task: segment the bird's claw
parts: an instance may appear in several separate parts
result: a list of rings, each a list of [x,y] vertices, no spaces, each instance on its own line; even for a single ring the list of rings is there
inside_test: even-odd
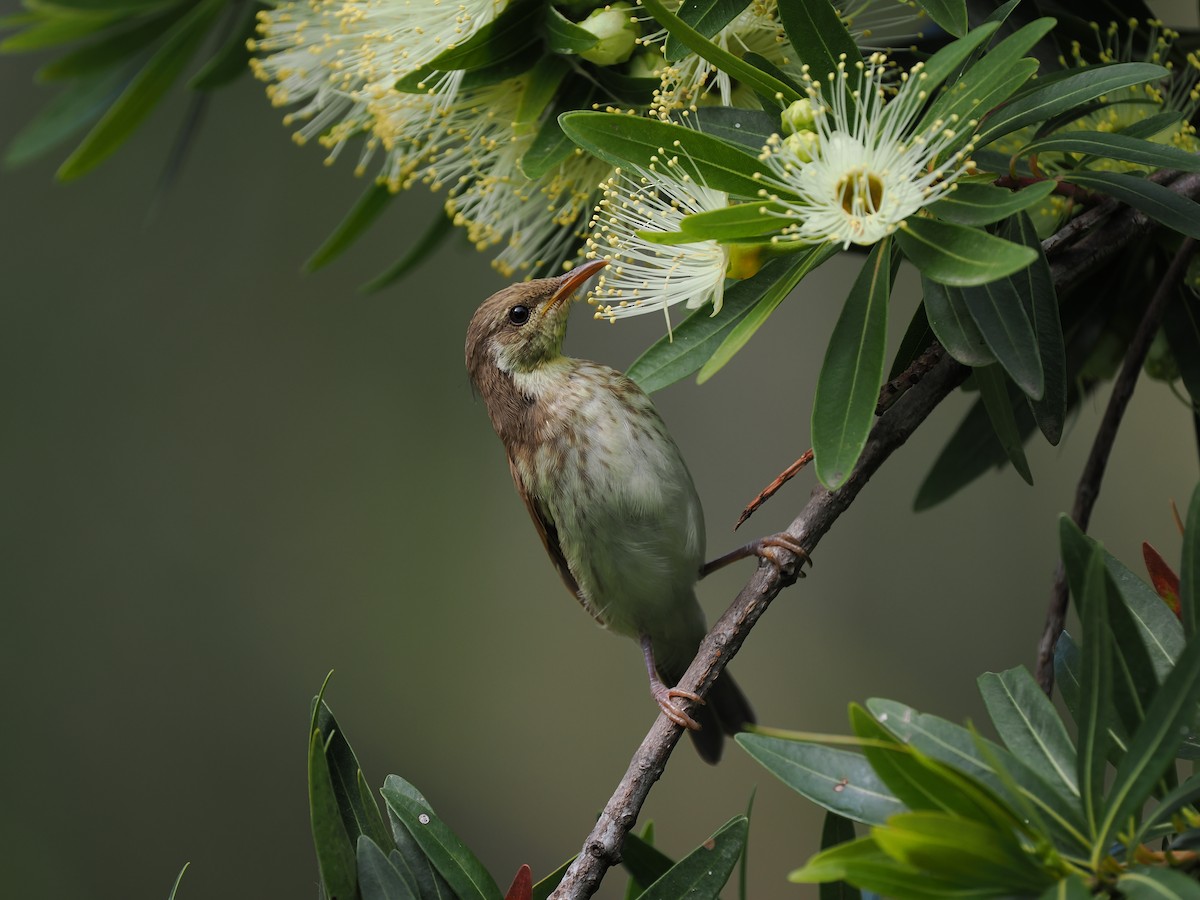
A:
[[[807,577],[804,571],[804,564],[812,565],[812,560],[798,540],[787,532],[781,532],[755,540],[749,546],[754,555],[763,560],[774,567],[776,574],[782,576],[784,572],[784,565],[775,552],[776,548],[785,550],[795,556],[798,561],[795,571],[795,576],[799,578]]]
[[[705,699],[694,693],[676,688],[668,689],[659,684],[656,688],[652,688],[653,695],[660,709],[674,724],[691,731],[699,731],[702,726],[674,703],[674,699],[684,699],[703,704]]]

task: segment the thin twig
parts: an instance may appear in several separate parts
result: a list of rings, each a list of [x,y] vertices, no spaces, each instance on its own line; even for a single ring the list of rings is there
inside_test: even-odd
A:
[[[810,554],[866,483],[894,450],[901,446],[940,402],[964,380],[969,370],[946,355],[875,424],[854,472],[836,492],[818,488],[786,531]],[[619,862],[625,836],[634,825],[652,786],[661,775],[682,730],[660,714],[636,751],[625,773],[585,841],[581,851],[551,896],[551,900],[576,900],[594,895],[607,869]],[[769,565],[760,566],[704,640],[678,688],[704,695],[744,642],[752,627],[783,587],[795,580],[794,558],[780,550],[785,565],[781,572]],[[1052,260],[1051,269],[1057,288],[1065,289],[1081,255],[1096,264],[1106,262],[1153,226],[1145,217],[1127,210],[1116,214],[1102,232],[1093,232],[1081,238],[1064,261]],[[1195,198],[1200,192],[1200,175],[1186,176],[1171,184],[1171,190]]]
[[[785,484],[814,460],[814,451],[810,448],[803,453],[796,461],[791,464],[758,494],[743,510],[734,526],[735,531]]]
[[[1181,244],[1148,306],[1129,345],[1120,371],[1113,385],[1113,390],[1077,486],[1071,517],[1081,530],[1086,531],[1098,496],[1108,460],[1125,411],[1131,398],[1151,344],[1156,336],[1169,301],[1183,277],[1188,263],[1196,250],[1196,241],[1187,237]],[[1060,561],[1056,568],[1046,621],[1038,648],[1037,673],[1039,684],[1048,696],[1052,694],[1054,683],[1054,653],[1058,637],[1063,631],[1068,604],[1068,587],[1064,564]]]

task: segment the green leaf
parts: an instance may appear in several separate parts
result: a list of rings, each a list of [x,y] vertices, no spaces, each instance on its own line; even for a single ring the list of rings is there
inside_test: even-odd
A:
[[[563,863],[555,870],[534,885],[532,896],[532,900],[548,900],[549,896],[561,881],[570,865],[574,862],[574,856]]]
[[[1039,399],[1044,395],[1044,377],[1036,337],[1014,275],[982,285],[962,288],[963,301],[996,359],[1018,387],[1029,397]],[[1023,247],[1035,260],[1039,254],[1033,248]]]
[[[1025,815],[1051,832],[1060,845],[1077,851],[1090,847],[1078,806],[1078,795],[1060,780],[1046,780],[1024,755],[1019,756],[1004,747],[982,738],[968,729],[930,714],[924,714],[895,701],[874,698],[867,701],[867,708],[885,727],[903,741],[923,753],[979,781],[1009,801],[1014,809],[1026,810]],[[986,674],[983,678],[1003,678],[1004,673],[1000,676]],[[1073,759],[1069,773],[1073,776]]]
[[[136,20],[133,25],[117,30],[112,28],[97,40],[86,44],[67,53],[40,69],[36,75],[38,81],[51,81],[83,77],[120,64],[132,62],[136,55],[164,33],[170,26],[178,20],[184,10],[180,7],[168,9],[167,13],[145,20]]]
[[[621,850],[621,863],[630,874],[630,889],[637,887],[636,897],[641,895],[647,886],[658,880],[675,865],[674,861],[659,850],[653,844],[653,822],[647,822],[642,836],[628,831]]]
[[[1102,831],[1104,779],[1109,744],[1107,722],[1111,708],[1111,677],[1106,589],[1107,576],[1099,550],[1092,552],[1087,565],[1082,596],[1077,598],[1083,625],[1083,641],[1080,680],[1080,707],[1078,721],[1077,779],[1089,828],[1098,848],[1105,846],[1105,842],[1098,840]],[[1063,515],[1060,519],[1060,532],[1064,546],[1069,538],[1066,533],[1075,524]]]
[[[757,156],[770,136],[780,130],[780,117],[761,110],[742,109],[734,107],[704,106],[690,113],[690,121],[698,130],[749,149]]]
[[[861,57],[861,53],[838,14],[827,0],[792,0],[778,4],[780,20],[799,64],[808,66],[813,78],[824,85],[827,76],[837,71],[838,61],[844,58],[848,69],[852,70],[854,65]]]
[[[433,256],[435,250],[453,230],[453,223],[449,216],[438,214],[422,235],[395,264],[375,278],[362,286],[360,290],[365,293],[373,293],[393,284]]]
[[[569,20],[554,5],[547,5],[546,10],[546,17],[544,21],[547,49],[556,54],[579,54],[592,49],[599,41],[599,36]]]
[[[6,149],[4,160],[6,166],[15,167],[26,164],[40,157],[95,121],[123,91],[135,73],[130,68],[119,68],[69,85],[39,111],[33,119],[17,133]]]
[[[1175,193],[1168,188],[1139,176],[1125,173],[1073,171],[1062,174],[1063,180],[1106,194],[1139,210],[1164,225],[1189,237],[1200,238],[1200,204]]]
[[[371,838],[364,834],[359,836],[357,843],[357,867],[359,887],[363,900],[420,900],[420,898],[378,845]]]
[[[969,888],[987,885],[996,895],[1035,893],[1045,889],[1054,879],[1022,847],[1017,838],[1003,823],[985,823],[939,812],[917,811],[895,815],[886,825],[873,827],[872,835],[881,849],[898,860]]]
[[[897,378],[928,348],[938,339],[930,327],[925,306],[923,302],[918,305],[902,338],[887,376],[889,380]]]
[[[1081,676],[1082,666],[1082,654],[1068,632],[1064,630],[1060,634],[1055,646],[1055,679],[1064,704],[1074,720],[1079,722],[1081,708],[1082,686]],[[1109,738],[1112,748],[1109,753],[1110,757],[1117,758],[1123,755],[1128,745],[1129,739],[1119,719],[1115,717],[1110,717],[1108,727]]]
[[[1028,215],[1021,213],[1005,224],[1001,231],[1002,237],[1030,248],[1038,255],[1033,264],[1022,271],[1012,275],[1009,280],[1024,304],[1033,326],[1043,375],[1043,393],[1041,398],[1029,400],[1035,419],[1044,436],[1054,446],[1061,438],[1066,415],[1068,390],[1065,345],[1057,297],[1052,275],[1033,224]]]
[[[961,37],[966,33],[968,26],[968,20],[965,0],[919,0],[919,4],[928,14],[935,23],[954,36]]]
[[[779,280],[764,292],[757,302],[740,320],[735,323],[701,367],[697,376],[697,383],[702,384],[724,367],[746,344],[797,284],[810,272],[836,254],[838,248],[831,244],[821,244],[806,249],[792,257]]]
[[[528,87],[522,92],[513,126],[515,135],[524,135],[537,130],[540,123],[550,117],[557,118],[554,114],[548,112],[550,103],[563,87],[564,81],[571,71],[570,63],[559,54],[551,54],[542,57],[531,69]]]
[[[682,126],[644,117],[593,111],[575,111],[560,116],[559,121],[563,131],[577,144],[594,155],[617,166],[634,165],[644,169],[673,170],[713,189],[740,196],[758,198],[761,187],[755,176],[764,168],[755,155],[718,138]],[[673,166],[667,161],[678,160]]]
[[[1026,483],[1032,485],[1033,479],[1024,451],[1022,439],[1008,394],[1007,381],[999,364],[974,369],[975,383],[979,386],[980,395],[996,436],[1013,467]]]
[[[1200,637],[1193,635],[1178,660],[1175,667],[1154,696],[1141,727],[1132,735],[1126,753],[1119,763],[1096,830],[1096,846],[1102,851],[1119,830],[1126,827],[1127,819],[1138,811],[1149,797],[1159,781],[1174,763],[1176,752],[1190,731],[1196,717],[1197,705],[1200,700]],[[1087,647],[1085,643],[1085,673],[1087,664]]]
[[[1093,895],[1084,877],[1078,874],[1074,874],[1057,882],[1046,890],[1040,895],[1039,900],[1092,900]]]
[[[1020,152],[1021,156],[1053,152],[1071,154],[1086,154],[1159,168],[1169,168],[1187,172],[1200,172],[1200,155],[1169,145],[1156,143],[1122,133],[1090,131],[1057,132],[1029,143]]]
[[[735,737],[736,742],[764,767],[788,786],[806,798],[829,811],[864,824],[880,824],[906,808],[886,786],[861,754],[804,742],[787,740],[750,733],[742,733]]]
[[[796,274],[795,269],[804,267],[805,259],[771,259],[751,278],[734,283],[725,290],[722,308],[715,316],[706,308],[695,310],[670,335],[661,339],[649,348],[629,367],[626,374],[648,393],[654,392],[696,372],[709,360],[739,322],[765,298],[780,292],[786,293],[802,273]]]
[[[390,775],[382,791],[389,808],[400,820],[460,900],[502,900],[500,889],[479,861],[454,833],[441,821],[427,804],[414,797],[415,790],[404,790],[399,785],[403,780]]]
[[[1058,184],[1052,180],[1038,182],[1018,191],[1012,191],[990,185],[966,183],[957,184],[954,189],[942,199],[930,205],[929,210],[942,219],[959,225],[978,226],[992,224],[1040,203],[1053,193]]]
[[[902,862],[884,853],[873,837],[865,837],[821,852],[810,858],[803,868],[788,874],[789,881],[800,883],[827,883],[833,881],[844,880],[865,890],[896,900],[940,900],[995,897],[995,892],[984,888],[972,890]]]
[[[947,286],[922,275],[921,279],[925,306],[930,327],[937,338],[952,358],[965,365],[976,367],[986,366],[995,362],[995,358],[966,306],[961,289]]]
[[[1194,774],[1161,798],[1159,802],[1141,824],[1133,840],[1137,843],[1144,842],[1148,834],[1157,826],[1168,821],[1177,812],[1186,806],[1195,807],[1200,798],[1200,774]]]
[[[855,840],[855,834],[853,824],[850,820],[829,810],[824,817],[821,842],[821,849],[825,850]],[[844,881],[822,883],[819,890],[819,900],[861,900],[861,892]]]
[[[316,732],[320,734],[326,764],[345,829],[353,842],[359,834],[366,834],[382,846],[391,847],[390,836],[377,805],[363,777],[359,761],[328,706],[318,699],[314,719]]]
[[[1165,79],[1170,74],[1162,66],[1142,62],[1131,62],[1092,66],[1056,80],[1041,80],[1032,88],[985,118],[976,146],[981,147],[1002,136],[1025,126],[1044,121],[1104,95],[1133,85]]]
[[[766,235],[780,230],[789,221],[780,215],[785,210],[781,205],[769,202],[748,202],[686,216],[680,222],[680,231],[692,240],[714,239],[718,241]]]
[[[492,21],[474,30],[468,39],[447,49],[425,65],[398,80],[395,85],[396,89],[405,92],[420,92],[422,84],[428,80],[433,73],[457,70],[474,70],[491,68],[519,55],[539,38],[544,6],[539,0],[513,0]]]
[[[542,119],[533,140],[517,163],[528,179],[537,179],[578,152],[576,145],[563,131],[559,121],[560,115],[582,108],[589,107],[597,95],[596,87],[585,79],[573,79],[567,83],[561,93],[551,104],[549,114]]]
[[[678,10],[678,16],[683,22],[692,27],[705,38],[711,38],[732,21],[749,5],[749,0],[685,0]],[[665,58],[670,63],[677,62],[689,53],[687,46],[674,36],[669,35],[665,45]]]
[[[1200,408],[1200,299],[1190,290],[1181,288],[1169,304],[1165,314],[1162,330],[1166,337],[1172,353],[1179,367],[1182,382],[1195,408]]]
[[[1063,723],[1053,705],[1024,667],[1018,667],[999,673],[986,673],[978,678],[978,686],[990,716],[1002,740],[1014,755],[1032,768],[1061,795],[1078,797],[1080,793],[1075,769],[1076,751]]]
[[[387,810],[392,829],[392,837],[398,849],[389,854],[389,860],[410,886],[415,885],[417,894],[424,900],[457,900],[456,895],[410,832],[403,821],[389,805]],[[383,787],[394,789],[406,794],[425,809],[431,811],[427,802],[413,786],[397,776],[389,775]]]
[[[717,898],[741,855],[748,833],[748,819],[740,815],[730,820],[706,841],[686,856],[646,890],[641,896],[641,900],[677,900],[682,897],[706,900]]]
[[[48,16],[69,17],[88,19],[106,19],[118,16],[149,13],[159,8],[177,3],[179,0],[23,0],[23,5],[27,8]]]
[[[1038,68],[1037,60],[1023,58],[1054,26],[1055,19],[1041,18],[1025,25],[993,47],[948,88],[934,103],[922,119],[921,128],[936,120],[968,123],[997,107],[1026,82]],[[994,20],[993,31],[999,27],[1002,20]],[[975,31],[969,38],[975,40]]]
[[[1163,868],[1137,866],[1121,874],[1117,881],[1124,900],[1198,900],[1200,896],[1200,882],[1182,872]]]
[[[71,42],[85,38],[100,31],[120,17],[113,15],[107,15],[100,18],[52,18],[37,21],[0,42],[0,54],[35,51]]]
[[[185,863],[180,870],[176,878],[168,897],[168,900],[176,900],[179,888],[182,882],[183,877],[191,863]]]
[[[727,74],[769,98],[778,96],[782,105],[787,105],[804,96],[790,85],[755,67],[720,47],[667,9],[661,0],[642,0],[642,4],[668,32],[670,37],[679,41]]]
[[[845,302],[830,339],[815,391],[811,431],[817,477],[830,490],[836,489],[849,477],[864,447],[873,422],[886,362],[887,305],[891,290],[890,263],[891,240],[885,237],[873,248]]]
[[[376,182],[370,185],[343,220],[323,243],[304,264],[303,269],[306,273],[312,273],[323,267],[340,255],[362,235],[382,212],[395,195],[384,182]]]
[[[181,73],[183,68],[207,36],[210,26],[224,4],[224,0],[202,0],[169,30],[159,48],[56,173],[59,180],[70,181],[86,173],[112,154],[155,106]]]
[[[942,83],[955,74],[977,49],[999,29],[999,22],[986,22],[971,30],[966,36],[945,45],[926,60],[923,68],[924,78],[922,84],[924,89],[930,93],[934,92]]]
[[[308,783],[310,818],[313,838],[322,884],[327,894],[333,898],[352,898],[357,892],[356,856],[354,846],[343,822],[342,815],[325,755],[321,732],[315,728],[311,736],[308,761]]]
[[[1189,505],[1183,542],[1180,578],[1180,611],[1184,634],[1190,639],[1195,637],[1200,616],[1200,485],[1194,489]]]
[[[257,15],[260,8],[257,3],[245,1],[241,5],[240,12],[229,31],[229,36],[216,52],[188,82],[190,89],[208,91],[225,86],[248,71],[251,54],[248,48],[248,41],[255,37],[257,29]]]
[[[1031,264],[1037,255],[1030,248],[1017,245],[980,230],[915,216],[904,221],[897,233],[899,247],[906,257],[931,279],[953,286],[964,287],[984,284],[1021,270]]]

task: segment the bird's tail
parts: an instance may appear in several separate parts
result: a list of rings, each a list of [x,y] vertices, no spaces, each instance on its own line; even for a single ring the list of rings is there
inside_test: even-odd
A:
[[[688,732],[702,760],[715,765],[721,758],[725,735],[733,735],[744,729],[744,725],[755,723],[754,713],[745,696],[727,670],[721,674],[706,696],[706,704],[693,710],[692,715],[702,729]]]

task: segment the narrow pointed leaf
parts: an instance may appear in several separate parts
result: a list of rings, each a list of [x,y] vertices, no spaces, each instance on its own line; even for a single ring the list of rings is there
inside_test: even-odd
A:
[[[548,900],[549,896],[561,881],[570,865],[574,862],[574,856],[563,863],[557,868],[534,885],[532,895],[533,900]]]
[[[183,68],[207,36],[210,27],[223,5],[225,0],[202,0],[169,30],[159,48],[57,172],[58,180],[68,181],[83,175],[111,155],[152,110],[181,73]]]
[[[821,849],[825,850],[855,840],[855,832],[853,824],[850,820],[830,811],[824,817],[821,842]],[[861,891],[844,881],[821,883],[819,890],[819,900],[861,900]]]
[[[180,870],[173,884],[170,892],[168,896],[168,900],[176,900],[181,883],[190,863],[185,863]]]
[[[1021,390],[1030,398],[1039,399],[1044,396],[1045,382],[1037,340],[1024,299],[1019,292],[1019,285],[1028,279],[1018,279],[1019,272],[986,284],[964,287],[962,291],[963,301],[999,364]],[[1021,247],[1030,253],[1031,261],[1038,259],[1038,251],[1028,247]]]
[[[10,167],[22,166],[39,158],[97,120],[102,114],[124,90],[135,74],[134,68],[122,67],[68,85],[36,114],[34,118],[15,135],[5,151],[4,164]]]
[[[812,415],[812,438],[817,476],[829,489],[836,489],[848,478],[864,447],[872,424],[886,363],[886,333],[888,300],[891,291],[890,258],[891,241],[886,237],[873,248],[847,298],[831,336],[817,384]]]
[[[919,4],[928,14],[935,23],[951,34],[961,37],[966,33],[968,26],[967,10],[965,0],[919,0]]]
[[[1036,153],[1088,154],[1158,168],[1168,168],[1186,172],[1200,172],[1200,155],[1166,144],[1159,144],[1123,133],[1088,131],[1059,131],[1030,142],[1020,152],[1021,157]]]
[[[1163,331],[1179,368],[1183,386],[1189,395],[1195,408],[1200,408],[1200,298],[1192,290],[1180,289],[1169,304],[1164,318]]]
[[[835,748],[750,733],[736,735],[736,742],[769,771],[794,790],[825,809],[851,820],[867,824],[882,824],[891,816],[907,808],[879,778],[868,761],[860,754]]]
[[[992,21],[981,24],[962,37],[943,46],[924,62],[922,87],[929,93],[933,93],[948,79],[955,75],[971,57],[999,28],[999,22]]]
[[[415,884],[419,895],[424,900],[457,900],[455,892],[438,871],[428,856],[417,842],[402,818],[398,816],[391,806],[387,804],[387,811],[392,830],[392,836],[397,849],[389,854],[389,860],[410,886]],[[395,775],[390,775],[385,781],[384,787],[404,793],[420,805],[423,810],[433,813],[428,804],[412,785]]]
[[[740,815],[731,820],[655,882],[641,895],[642,900],[676,900],[682,896],[699,900],[715,900],[729,878],[742,852],[748,833],[748,820]]]
[[[371,838],[364,834],[359,836],[357,843],[357,867],[359,887],[363,900],[421,900],[420,896],[412,892],[409,884],[392,864],[379,846]]]
[[[897,378],[906,369],[938,339],[930,327],[924,303],[918,305],[901,341],[887,376],[889,380]]]
[[[393,284],[428,260],[445,239],[453,230],[453,223],[449,216],[438,214],[422,235],[397,262],[370,282],[363,285],[360,290],[365,293],[373,293]]]
[[[145,48],[158,38],[182,15],[183,9],[170,9],[165,15],[157,16],[145,21],[137,21],[130,27],[106,30],[99,39],[72,50],[41,68],[37,74],[38,81],[51,81],[83,77],[117,65],[129,63]]]
[[[975,369],[974,374],[984,406],[997,438],[1013,467],[1027,484],[1033,485],[1032,475],[1025,455],[1022,438],[1008,394],[1007,381],[999,365],[993,365]]]
[[[1195,638],[1200,617],[1200,485],[1193,492],[1188,508],[1183,544],[1182,562],[1180,573],[1180,597],[1181,619],[1185,636],[1191,639]]]
[[[1200,238],[1200,204],[1178,194],[1163,186],[1136,175],[1114,172],[1075,171],[1066,173],[1062,176],[1064,180],[1103,193],[1135,208],[1164,225],[1189,237]]]
[[[474,70],[494,67],[518,55],[539,39],[544,6],[537,0],[513,0],[490,22],[474,30],[469,38],[447,49],[425,65],[397,81],[395,89],[407,92],[421,91],[421,86],[433,73],[457,70]]]
[[[375,182],[370,185],[343,220],[325,241],[304,264],[303,270],[308,273],[315,272],[339,256],[361,236],[379,216],[395,196],[385,183]]]
[[[960,184],[943,198],[930,205],[930,210],[941,219],[960,225],[977,226],[992,224],[1038,204],[1055,191],[1056,182],[1047,179],[1017,191],[1012,191],[991,185],[967,183]]]
[[[1083,639],[1079,699],[1077,777],[1086,817],[1098,846],[1105,846],[1099,838],[1103,829],[1105,773],[1109,745],[1108,734],[1108,720],[1111,713],[1111,678],[1106,589],[1106,574],[1101,554],[1097,551],[1092,553],[1087,565],[1082,597],[1076,597],[1083,623]],[[1062,530],[1067,530],[1070,520],[1063,517],[1060,521]]]
[[[257,28],[257,14],[260,7],[255,3],[245,1],[229,32],[229,37],[188,82],[189,87],[196,90],[209,91],[225,86],[249,71],[250,52],[248,48],[248,41],[256,36]]]
[[[314,730],[310,740],[308,764],[308,785],[311,829],[322,883],[327,894],[334,898],[349,898],[354,896],[357,889],[356,850],[343,823],[342,815],[325,755],[320,730]]]
[[[769,202],[748,202],[686,216],[680,222],[680,230],[692,240],[710,239],[721,240],[767,235],[778,231],[789,222],[781,214],[785,207]]]
[[[755,67],[717,45],[691,26],[669,11],[661,0],[642,0],[642,4],[660,25],[667,30],[671,38],[677,40],[730,76],[769,98],[778,97],[781,104],[785,106],[804,96],[791,85]]]
[[[694,311],[666,337],[662,338],[644,352],[629,368],[626,374],[648,393],[654,392],[698,371],[708,362],[740,323],[763,302],[772,304],[772,310],[810,268],[810,262],[804,258],[772,259],[751,278],[731,284],[725,291],[722,308],[715,316],[707,307]]]
[[[576,54],[585,52],[593,48],[599,41],[599,36],[578,25],[565,17],[555,6],[550,5],[546,7],[546,16],[544,23],[547,44],[547,48],[555,54]]]
[[[1093,895],[1087,882],[1082,876],[1075,874],[1059,881],[1047,889],[1040,895],[1039,900],[1092,900]]]
[[[821,852],[810,858],[804,867],[789,874],[789,881],[800,883],[825,883],[842,879],[874,894],[896,900],[967,900],[994,897],[996,892],[983,888],[973,891],[952,880],[944,879],[893,858],[882,850],[873,837],[865,837]]]
[[[532,870],[526,863],[519,868],[503,900],[532,900],[533,891]]]
[[[573,79],[568,81],[549,105],[548,113],[543,116],[536,128],[534,139],[518,161],[518,166],[528,179],[538,178],[578,152],[576,145],[563,131],[559,120],[560,116],[573,110],[589,108],[597,95],[597,87],[585,79]]]
[[[678,9],[679,18],[694,29],[705,38],[711,38],[732,21],[749,5],[749,0],[686,0]],[[670,63],[676,63],[690,52],[686,45],[673,35],[669,35],[665,47],[666,60]]]
[[[657,881],[675,865],[675,861],[654,846],[651,840],[629,831],[622,847],[622,864],[630,874],[632,880],[645,887]],[[647,827],[650,838],[654,835],[649,822]]]
[[[795,255],[779,281],[767,290],[745,316],[735,323],[701,368],[697,376],[697,383],[704,383],[721,369],[750,339],[797,284],[810,272],[837,253],[836,248],[829,244],[815,246]]]
[[[980,230],[922,217],[914,216],[905,221],[896,235],[900,249],[909,260],[931,279],[950,285],[960,287],[984,284],[1019,271],[1032,263],[1036,256],[1032,250],[994,236]]]
[[[1004,225],[1001,234],[1008,240],[1025,245],[1035,251],[1037,257],[1031,266],[1013,275],[1009,279],[1025,306],[1034,330],[1043,377],[1043,395],[1029,401],[1039,428],[1050,444],[1057,445],[1061,438],[1066,416],[1068,390],[1065,345],[1057,297],[1052,275],[1033,224],[1027,213],[1020,213]]]
[[[967,308],[960,288],[947,286],[922,275],[922,286],[925,306],[931,330],[952,358],[965,365],[976,367],[986,366],[995,362],[995,357]]]
[[[1014,755],[1028,764],[1059,793],[1077,797],[1080,793],[1075,766],[1076,752],[1064,725],[1053,705],[1023,666],[998,673],[986,673],[978,678],[978,686],[993,723],[1005,744]]]
[[[1200,774],[1194,774],[1162,797],[1152,811],[1141,823],[1135,840],[1139,842],[1159,824],[1169,821],[1174,814],[1186,806],[1195,807],[1200,801]]]
[[[848,70],[861,58],[861,53],[842,21],[828,0],[791,0],[778,5],[779,16],[789,41],[794,49],[799,63],[808,66],[814,78],[824,84],[826,75],[837,71],[838,61],[844,57]]]
[[[1179,871],[1154,867],[1135,867],[1119,876],[1118,885],[1124,900],[1200,900],[1200,882]]]
[[[780,130],[779,116],[760,110],[743,109],[734,107],[705,106],[691,112],[690,120],[698,130],[720,138],[728,142],[741,145],[758,154],[770,136]]]
[[[1161,66],[1140,62],[1131,62],[1092,67],[1052,80],[1039,80],[1034,87],[1003,106],[985,119],[980,128],[981,134],[976,146],[981,147],[995,139],[1030,124],[1044,121],[1104,95],[1125,87],[1165,79],[1169,73]]]
[[[403,781],[391,775],[382,791],[388,807],[400,820],[460,900],[501,900],[502,894],[488,872],[474,855],[428,805],[414,798],[411,791],[404,790],[396,783]]]
[[[96,33],[115,20],[117,16],[106,16],[102,18],[50,18],[34,22],[24,29],[0,41],[0,54],[8,54],[35,51],[76,41]]]
[[[761,187],[754,175],[762,171],[763,165],[753,153],[718,138],[677,125],[653,119],[605,112],[577,111],[563,114],[559,120],[562,129],[571,140],[596,156],[617,166],[635,165],[648,169],[654,166],[666,169],[669,159],[676,158],[679,172],[710,188],[745,197],[757,198]]]

